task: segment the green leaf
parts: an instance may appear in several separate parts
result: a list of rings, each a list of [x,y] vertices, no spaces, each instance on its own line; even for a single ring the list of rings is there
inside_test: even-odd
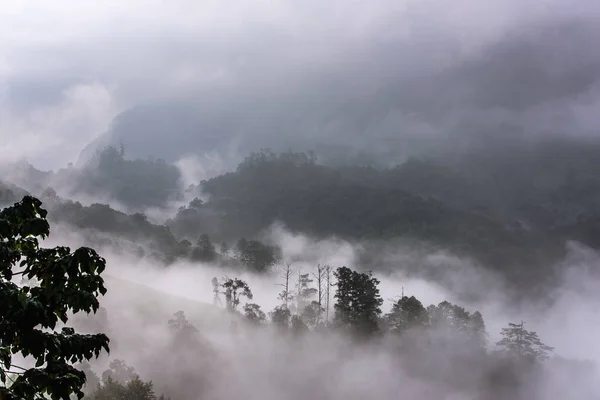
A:
[[[28,299],[27,295],[24,291],[20,291],[18,295],[18,299],[20,304],[23,309],[26,309],[28,304]]]

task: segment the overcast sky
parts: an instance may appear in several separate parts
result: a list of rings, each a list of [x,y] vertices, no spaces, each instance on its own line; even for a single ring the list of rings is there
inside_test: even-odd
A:
[[[600,57],[597,47],[600,29],[600,2],[589,0],[283,0],[279,1],[105,0],[100,2],[24,0],[6,0],[0,9],[0,159],[11,160],[23,157],[43,168],[57,168],[75,160],[83,147],[108,129],[113,116],[135,105],[160,100],[214,97],[214,114],[243,98],[257,104],[263,119],[285,99],[295,110],[278,116],[317,135],[349,131],[366,137],[404,135],[447,137],[458,131],[481,131],[483,125],[495,134],[503,134],[498,126],[514,126],[527,133],[595,134],[598,121]]]

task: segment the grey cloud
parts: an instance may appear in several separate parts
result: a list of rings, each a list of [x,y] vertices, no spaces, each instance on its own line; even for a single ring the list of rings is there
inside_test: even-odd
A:
[[[513,131],[534,134],[551,130],[571,133],[593,129],[595,118],[579,104],[584,101],[595,103],[600,59],[592,47],[598,36],[598,7],[583,0],[568,4],[552,0],[543,7],[536,2],[464,1],[393,2],[380,0],[371,2],[289,3],[251,8],[244,2],[233,2],[228,11],[223,4],[207,3],[203,8],[184,1],[141,12],[141,4],[124,5],[122,10],[81,16],[90,20],[90,29],[78,40],[63,32],[64,38],[48,45],[38,40],[15,44],[7,50],[10,72],[4,80],[8,88],[8,104],[16,110],[39,107],[41,102],[56,102],[57,93],[77,83],[95,81],[114,87],[114,108],[125,111],[112,125],[103,142],[126,142],[132,156],[156,155],[174,160],[189,152],[208,151],[228,145],[235,138],[242,138],[241,147],[261,147],[314,146],[315,142],[377,148],[423,146],[432,141],[444,144],[455,143],[457,134],[467,142],[473,136],[496,136],[507,126]],[[585,127],[575,119],[584,112],[586,117]],[[97,137],[102,131],[89,133]]]

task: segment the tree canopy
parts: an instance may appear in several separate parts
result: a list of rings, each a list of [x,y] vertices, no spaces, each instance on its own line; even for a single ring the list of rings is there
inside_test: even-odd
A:
[[[42,248],[38,240],[49,236],[50,228],[46,219],[47,213],[38,199],[27,196],[13,206],[0,211],[0,305],[0,381],[7,386],[0,387],[0,398],[4,400],[31,399],[68,399],[74,394],[80,398],[84,395],[81,390],[85,382],[85,374],[71,364],[100,356],[102,350],[108,351],[109,338],[104,334],[84,335],[67,326],[59,327],[68,322],[68,313],[97,312],[99,305],[98,296],[107,293],[101,274],[105,268],[105,260],[92,249],[83,247],[72,252],[68,247]],[[13,357],[17,354],[25,358],[26,362],[32,362],[34,367],[15,365]],[[19,286],[12,279],[19,275],[29,282]]]

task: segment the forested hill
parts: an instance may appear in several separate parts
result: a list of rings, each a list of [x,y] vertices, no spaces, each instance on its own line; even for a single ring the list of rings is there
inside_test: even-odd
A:
[[[474,257],[484,264],[511,271],[511,280],[531,280],[533,275],[539,275],[538,267],[546,266],[562,256],[564,236],[555,228],[550,232],[524,228],[518,224],[508,224],[482,212],[481,207],[470,210],[447,204],[443,200],[409,191],[405,171],[402,167],[389,170],[356,167],[334,168],[321,165],[307,155],[290,153],[278,155],[268,152],[251,155],[238,167],[237,171],[214,178],[201,184],[202,191],[210,198],[207,202],[181,210],[170,225],[175,233],[191,236],[198,226],[211,226],[211,232],[217,232],[226,240],[237,235],[250,236],[266,228],[275,221],[282,222],[288,229],[320,237],[336,236],[352,240],[383,240],[395,238],[415,239],[443,246],[457,253]]]
[[[301,153],[275,154],[267,151],[249,156],[234,172],[217,177],[201,184],[202,191],[211,199],[203,206],[218,215],[227,224],[221,229],[256,231],[279,219],[291,228],[319,235],[336,235],[358,238],[385,238],[408,235],[430,240],[474,245],[477,240],[493,241],[498,244],[521,242],[531,236],[570,238],[595,246],[599,243],[595,233],[600,209],[600,147],[597,143],[548,141],[533,146],[505,147],[487,153],[474,152],[455,159],[413,159],[393,168],[383,169],[353,166],[330,167],[319,164],[314,157]]]
[[[50,204],[50,218],[106,234],[110,242],[125,242],[141,254],[152,254],[168,263],[180,257],[212,260],[220,247],[233,250],[242,238],[264,256],[260,269],[271,264],[277,252],[266,243],[255,240],[276,221],[293,231],[321,238],[332,236],[368,244],[403,239],[425,243],[470,257],[506,275],[510,281],[526,284],[552,278],[551,267],[564,256],[566,240],[575,240],[595,248],[600,248],[600,146],[595,142],[550,140],[534,144],[481,149],[456,157],[413,159],[391,168],[350,165],[323,165],[313,153],[274,153],[267,150],[251,154],[234,171],[197,184],[204,200],[197,198],[181,208],[164,226],[153,224],[140,212],[129,215],[102,204],[87,206],[58,197],[53,189],[43,189],[43,184],[63,183],[68,177],[72,185],[68,188],[95,198],[99,193],[133,209],[142,210],[149,206],[165,208],[170,200],[183,198],[179,172],[174,166],[159,160],[126,160],[123,149],[108,148],[83,168],[65,169],[36,180],[34,193]],[[7,183],[0,192],[5,203],[16,201],[22,191]],[[378,268],[377,258],[370,254],[364,259],[375,260],[368,268]],[[28,167],[28,174],[39,178],[41,174]]]

